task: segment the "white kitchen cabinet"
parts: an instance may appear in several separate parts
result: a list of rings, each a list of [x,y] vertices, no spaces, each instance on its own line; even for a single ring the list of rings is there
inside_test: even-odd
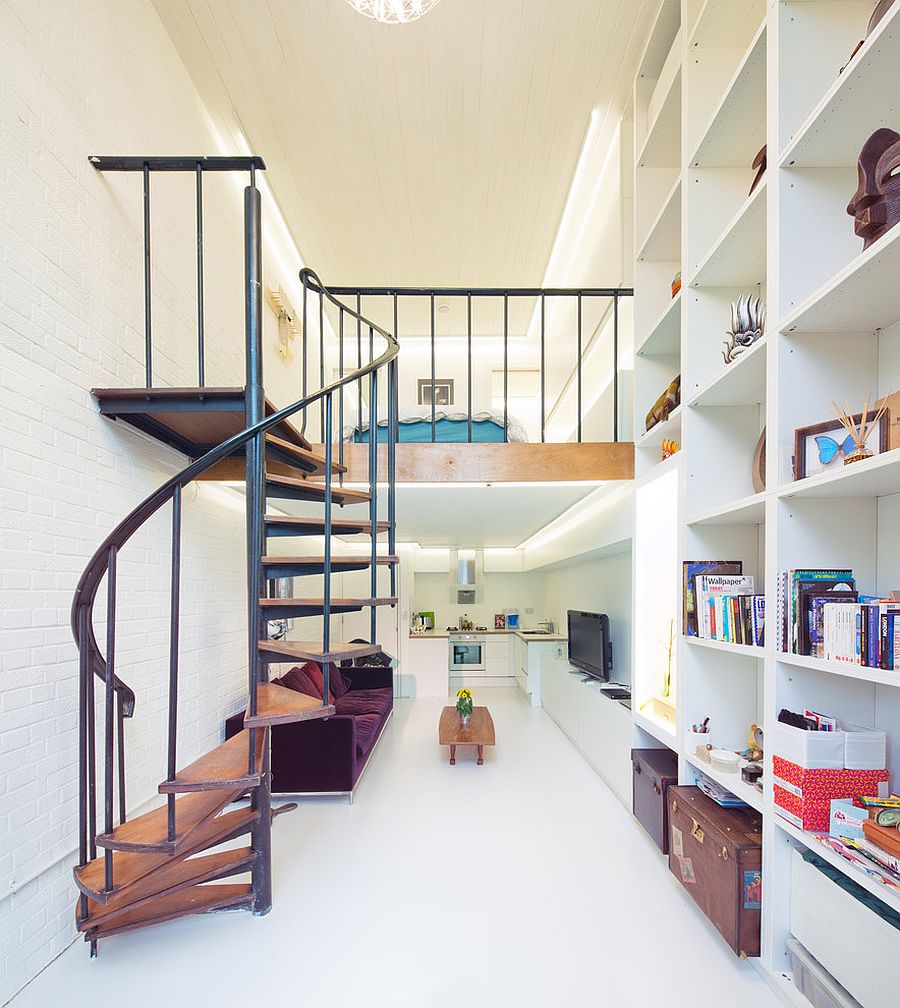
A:
[[[516,637],[514,646],[515,664],[515,676],[518,685],[529,698],[533,706],[542,706],[541,674],[541,664],[546,655],[555,656],[561,648],[565,648],[565,641],[527,640]]]
[[[449,689],[449,649],[447,637],[410,636],[406,653],[409,657],[400,670],[400,697],[447,697]]]
[[[485,671],[481,673],[468,673],[472,676],[482,675],[486,678],[509,678],[514,674],[513,661],[513,649],[514,637],[510,634],[497,634],[487,636],[485,648]]]

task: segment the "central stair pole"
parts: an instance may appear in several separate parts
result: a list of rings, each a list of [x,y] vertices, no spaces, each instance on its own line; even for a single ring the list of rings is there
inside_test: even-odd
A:
[[[262,365],[261,195],[255,184],[255,172],[251,168],[250,185],[244,189],[246,385],[245,396],[245,423],[249,428],[263,419],[265,406]],[[246,446],[248,632],[249,709],[251,716],[256,714],[258,685],[265,675],[265,668],[259,657],[258,643],[262,638],[262,622],[259,601],[263,594],[262,566],[265,498],[264,445],[263,435],[256,435]],[[268,742],[263,748],[262,767],[255,768],[256,731],[265,729],[250,729],[248,760],[250,771],[261,770],[261,782],[252,792],[252,806],[260,815],[253,829],[253,848],[257,856],[252,870],[253,912],[259,915],[268,913],[272,902],[271,865],[271,821],[270,754]]]

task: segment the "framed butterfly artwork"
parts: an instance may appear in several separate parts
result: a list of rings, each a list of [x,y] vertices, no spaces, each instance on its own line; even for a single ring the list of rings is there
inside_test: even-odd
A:
[[[793,467],[795,481],[843,466],[845,459],[854,451],[856,444],[838,419],[795,429]],[[876,455],[888,450],[890,419],[886,412],[878,421],[865,446],[871,454]],[[870,421],[875,419],[877,410],[870,410],[866,417]],[[853,418],[858,424],[862,419],[862,414],[858,414]]]

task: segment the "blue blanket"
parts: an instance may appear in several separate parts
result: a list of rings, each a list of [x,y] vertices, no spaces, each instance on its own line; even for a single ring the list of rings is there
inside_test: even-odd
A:
[[[434,442],[439,443],[466,443],[468,439],[468,420],[437,419],[435,425],[435,433]],[[432,426],[430,421],[418,421],[399,424],[399,442],[404,443],[432,443]],[[472,420],[472,443],[503,443],[503,426],[492,420]],[[369,430],[361,431],[355,431],[353,439],[355,443],[369,443]],[[387,428],[379,425],[377,433],[377,443],[387,443]]]

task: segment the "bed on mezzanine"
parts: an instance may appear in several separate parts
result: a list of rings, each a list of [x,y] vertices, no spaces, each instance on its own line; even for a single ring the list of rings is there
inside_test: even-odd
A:
[[[445,406],[437,407],[433,417],[430,406],[400,407],[398,419],[398,442],[402,444],[469,444],[469,417],[467,411]],[[471,444],[528,443],[529,439],[525,426],[514,417],[497,410],[472,411]],[[368,444],[370,440],[369,421],[365,419],[360,423],[345,423],[343,430],[344,441],[357,444]],[[378,417],[376,443],[388,443],[388,417],[384,415]]]

